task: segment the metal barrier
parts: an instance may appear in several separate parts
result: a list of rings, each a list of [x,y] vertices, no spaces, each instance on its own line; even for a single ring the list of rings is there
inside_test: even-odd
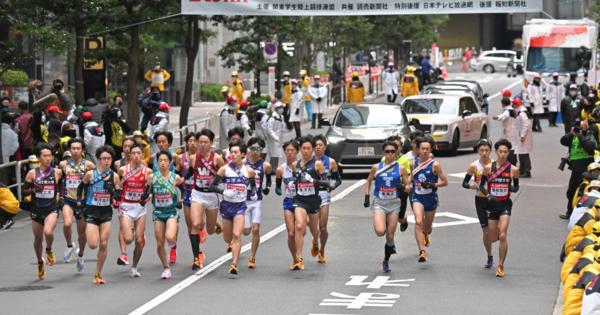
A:
[[[28,163],[28,160],[23,160],[19,161],[15,161],[6,163],[0,165],[0,174],[2,174],[3,179],[7,179],[9,175],[5,173],[10,169],[14,167],[15,169],[15,173],[16,182],[10,185],[6,185],[6,187],[11,189],[16,187],[17,191],[17,196],[18,200],[21,200],[22,194],[22,173],[21,171],[24,164]]]

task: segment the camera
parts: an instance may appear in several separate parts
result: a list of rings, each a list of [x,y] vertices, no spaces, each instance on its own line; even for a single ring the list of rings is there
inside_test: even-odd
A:
[[[558,168],[560,171],[564,171],[565,166],[568,165],[570,166],[570,159],[567,157],[562,157],[559,165]]]

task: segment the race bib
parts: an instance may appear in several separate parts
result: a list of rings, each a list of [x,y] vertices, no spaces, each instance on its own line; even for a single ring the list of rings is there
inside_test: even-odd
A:
[[[302,183],[298,183],[297,187],[298,191],[297,190],[298,195],[305,196],[315,195],[315,187],[314,183],[310,182],[300,182]]]
[[[209,175],[198,175],[196,179],[196,186],[198,186],[200,188],[208,188],[210,185],[213,179],[213,176]]]
[[[35,194],[36,198],[43,199],[50,199],[54,198],[55,192],[55,186],[53,185],[42,185],[41,188],[41,190]]]
[[[79,175],[75,174],[68,174],[67,176],[66,174],[65,187],[68,189],[77,189],[81,182],[81,178]]]
[[[137,190],[139,189],[133,189],[129,191],[126,191],[125,194],[125,199],[130,200],[140,200],[143,193],[143,189]]]
[[[496,197],[503,197],[508,196],[509,192],[508,186],[507,188],[506,185],[492,183],[490,186],[490,194]]]
[[[155,206],[160,207],[168,207],[173,205],[174,204],[173,201],[172,194],[167,194],[169,193],[165,194],[156,194],[155,197]]]
[[[93,198],[95,202],[95,206],[104,207],[110,206],[111,202],[111,197],[109,193],[105,192],[94,192],[93,194]]]
[[[431,194],[434,191],[430,188],[423,188],[421,182],[416,182],[415,185],[415,193],[421,195]]]
[[[397,198],[397,189],[394,187],[381,187],[379,190],[379,199],[386,200],[394,199]]]
[[[289,198],[291,198],[296,195],[295,181],[290,181],[286,183],[285,184],[284,186],[285,190],[285,196]]]

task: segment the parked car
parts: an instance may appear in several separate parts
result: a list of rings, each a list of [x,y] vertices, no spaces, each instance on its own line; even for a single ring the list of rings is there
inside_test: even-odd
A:
[[[477,57],[475,66],[476,70],[481,70],[487,73],[492,73],[498,71],[507,71],[509,62],[513,59],[517,52],[510,50],[490,50],[488,51],[484,51]]]
[[[480,139],[488,137],[488,116],[481,109],[478,103],[471,94],[451,94],[434,94],[413,96],[403,99],[401,106],[410,121],[414,119],[419,120],[415,127],[426,133],[431,134],[436,143],[434,150],[441,151],[449,151],[454,152],[459,149],[464,148],[470,148],[474,147]]]
[[[365,103],[345,104],[339,107],[326,134],[328,143],[327,154],[336,160],[340,169],[367,169],[380,160],[383,155],[382,146],[386,138],[393,135],[401,135],[404,143],[412,129],[407,118],[400,105]]]
[[[456,79],[452,80],[447,80],[438,82],[437,84],[448,85],[464,85],[470,88],[474,95],[480,100],[481,100],[486,97],[484,92],[481,86],[478,82],[470,80],[459,80]]]

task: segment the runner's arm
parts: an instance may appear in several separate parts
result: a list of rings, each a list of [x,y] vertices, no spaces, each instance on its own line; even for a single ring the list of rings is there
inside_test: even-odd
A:
[[[519,186],[519,172],[517,167],[513,166],[511,166],[511,176],[512,184],[510,187],[510,191],[514,193],[518,192],[520,187]]]
[[[469,165],[469,166],[466,173],[462,183],[462,187],[466,189],[477,189],[477,186],[474,187],[473,184],[476,185],[476,183],[471,184],[470,182],[472,177],[475,174],[473,165]]]
[[[276,178],[275,193],[278,195],[282,195],[282,191],[281,188],[283,180],[283,168],[281,167],[277,167],[275,174]]]
[[[443,170],[440,164],[436,161],[433,166],[434,170],[438,177],[438,179],[437,183],[434,183],[434,188],[438,188],[447,186],[448,185],[448,181],[446,175]]]
[[[34,186],[33,181],[35,176],[35,172],[34,170],[30,170],[27,174],[23,185],[23,189],[22,193],[23,197],[32,195],[34,193],[34,189],[35,185]]]
[[[365,184],[364,199],[364,204],[363,202],[364,207],[369,207],[370,203],[371,184],[374,178],[374,176],[377,171],[377,164],[374,164],[371,168],[369,175]]]
[[[335,180],[335,185],[330,189],[333,190],[337,188],[337,187],[341,186],[342,182],[342,181],[337,165],[336,161],[333,159],[330,160],[331,172],[331,178]]]
[[[481,182],[479,184],[479,191],[483,194],[487,196],[488,195],[488,191],[486,189],[485,184],[486,184],[488,180],[488,176],[490,175],[491,169],[490,167],[486,166],[485,166],[482,172]]]

